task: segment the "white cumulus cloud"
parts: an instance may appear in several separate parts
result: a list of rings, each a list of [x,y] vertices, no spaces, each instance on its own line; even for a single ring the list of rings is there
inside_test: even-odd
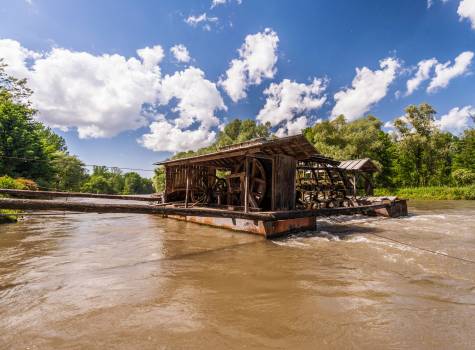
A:
[[[252,35],[247,35],[244,43],[239,50],[239,59],[233,59],[228,70],[227,69],[225,79],[221,79],[220,84],[228,94],[233,101],[236,102],[247,96],[246,90],[249,85],[257,85],[261,83],[264,78],[268,79],[273,78],[276,72],[275,65],[277,61],[277,49],[279,40],[277,33],[268,28],[263,31]]]
[[[38,119],[51,126],[64,129],[76,127],[80,138],[112,137],[126,130],[136,129],[147,124],[147,120],[141,113],[143,103],[153,103],[159,90],[161,73],[158,65],[164,56],[161,46],[147,47],[136,51],[138,57],[129,58],[116,54],[95,55],[84,52],[78,52],[56,47],[44,55],[24,48],[17,42],[8,39],[0,41],[0,57],[4,57],[9,66],[7,72],[22,78],[27,78],[34,93],[31,99],[34,105],[39,111]]]
[[[208,13],[203,13],[199,15],[191,15],[185,19],[185,23],[193,27],[197,27],[198,25],[202,25],[202,28],[207,31],[208,31],[212,30],[211,29],[210,23],[211,24],[218,22],[218,17],[211,17],[206,14]]]
[[[355,120],[363,116],[375,104],[385,97],[387,93],[389,85],[393,82],[396,77],[400,65],[397,59],[393,58],[387,58],[380,61],[380,70],[373,71],[366,67],[360,68],[356,68],[356,75],[352,82],[352,87],[337,92],[334,96],[336,103],[331,113],[333,117],[343,114],[350,121]]]
[[[218,6],[223,5],[227,3],[231,3],[233,1],[231,0],[212,0],[211,9],[212,9]],[[237,0],[235,1],[238,5],[242,4],[242,0]]]
[[[417,90],[421,83],[427,80],[430,76],[431,70],[438,62],[435,58],[430,58],[432,59],[423,60],[418,63],[418,69],[414,77],[407,81],[406,85],[407,89],[406,96],[410,95],[416,90]]]
[[[456,57],[453,65],[451,65],[451,61],[447,61],[446,63],[438,63],[435,67],[435,75],[432,79],[427,89],[427,92],[431,93],[436,91],[447,86],[451,80],[468,72],[469,67],[473,59],[474,53],[470,51],[465,51],[460,54]]]
[[[146,148],[156,151],[167,151],[172,152],[183,151],[208,146],[215,140],[216,135],[215,131],[211,131],[204,128],[190,129],[186,130],[179,127],[172,122],[168,120],[162,115],[157,118],[157,120],[150,125],[150,132],[143,135],[139,142]]]
[[[188,49],[182,44],[178,44],[174,46],[170,49],[170,50],[173,55],[178,62],[182,62],[185,63],[189,62],[191,58]]]
[[[475,117],[475,108],[469,105],[462,108],[456,107],[450,110],[447,114],[443,115],[440,119],[436,121],[441,130],[450,132],[456,135],[460,135],[464,130],[474,126],[473,117]]]
[[[461,0],[458,7],[457,12],[460,17],[460,20],[467,19],[471,22],[471,25],[472,29],[475,29],[475,0]]]
[[[318,109],[322,107],[326,100],[326,96],[324,92],[326,88],[326,80],[314,78],[312,82],[308,84],[300,83],[286,79],[279,83],[273,83],[263,92],[267,97],[265,105],[258,114],[257,120],[263,123],[269,122],[272,126],[280,126],[276,133],[278,136],[291,135],[298,133],[308,125],[308,118],[305,114]]]
[[[190,67],[182,71],[163,77],[158,101],[159,105],[167,105],[172,101],[177,100],[176,106],[171,110],[179,115],[175,118],[162,116],[150,125],[150,132],[146,134],[140,139],[140,143],[150,149],[157,151],[182,151],[206,146],[212,143],[215,137],[214,127],[218,126],[219,120],[215,114],[216,110],[223,110],[227,109],[215,84],[205,79],[203,71],[194,67]]]

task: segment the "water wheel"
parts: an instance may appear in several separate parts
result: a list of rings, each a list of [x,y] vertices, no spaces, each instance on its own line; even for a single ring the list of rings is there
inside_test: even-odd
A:
[[[201,187],[196,187],[191,189],[190,194],[192,204],[193,203],[207,203],[208,201],[208,193],[207,188],[199,186]]]
[[[227,184],[225,179],[217,177],[215,177],[215,180],[213,185],[211,191],[212,202],[217,204],[220,205],[224,203],[227,193]]]
[[[248,196],[249,204],[251,208],[258,208],[262,202],[265,196],[267,186],[266,175],[265,169],[261,163],[258,159],[253,158],[249,160],[249,187]],[[237,167],[236,172],[244,172],[245,168],[245,161]]]

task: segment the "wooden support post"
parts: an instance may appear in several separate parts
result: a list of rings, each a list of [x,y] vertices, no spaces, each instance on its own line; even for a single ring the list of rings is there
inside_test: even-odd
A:
[[[247,213],[248,213],[249,209],[249,201],[248,197],[249,185],[249,159],[246,155],[245,160],[245,165],[244,184],[244,212]]]
[[[185,208],[189,207],[188,206],[189,190],[189,168],[187,165],[185,169],[186,185],[185,202]]]
[[[357,175],[353,174],[353,196],[356,197],[357,193],[357,181],[356,176]]]

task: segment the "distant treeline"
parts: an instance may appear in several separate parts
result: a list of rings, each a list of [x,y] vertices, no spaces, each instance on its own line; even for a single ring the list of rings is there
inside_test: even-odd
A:
[[[31,92],[26,85],[26,81],[16,79],[7,75],[0,59],[0,187],[15,184],[20,187],[27,183],[29,187],[38,187],[42,189],[50,189],[66,191],[80,191],[98,193],[123,194],[141,194],[153,192],[152,180],[141,177],[137,172],[122,173],[120,169],[97,166],[93,168],[92,173],[88,172],[83,162],[75,156],[69,153],[64,139],[42,124],[33,119],[37,111],[33,109],[29,101]],[[11,178],[21,178],[20,182],[12,182]]]

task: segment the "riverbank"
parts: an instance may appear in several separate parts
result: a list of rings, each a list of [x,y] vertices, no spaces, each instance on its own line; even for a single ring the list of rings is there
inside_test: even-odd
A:
[[[0,224],[9,223],[13,223],[18,221],[18,216],[17,214],[21,212],[17,210],[0,209]]]
[[[427,200],[475,200],[475,184],[470,186],[454,187],[439,186],[408,188],[401,188],[393,189],[381,188],[375,189],[375,196],[397,196],[401,198]]]

